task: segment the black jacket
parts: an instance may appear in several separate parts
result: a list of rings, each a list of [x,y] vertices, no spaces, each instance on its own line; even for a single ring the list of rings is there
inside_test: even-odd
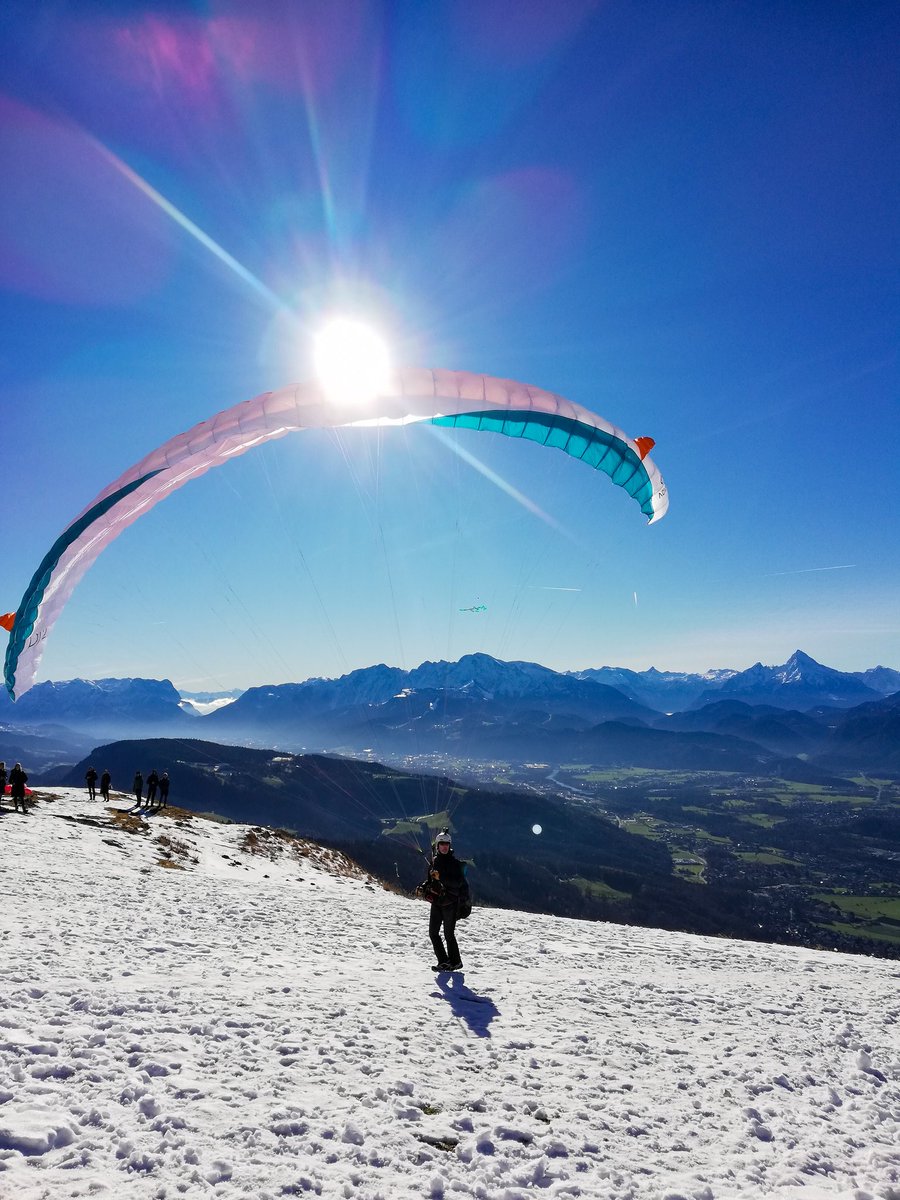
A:
[[[445,855],[436,850],[430,862],[427,877],[417,889],[430,901],[445,906],[456,905],[461,901],[467,901],[469,897],[469,888],[465,872],[466,864],[461,860],[457,859],[452,849]]]

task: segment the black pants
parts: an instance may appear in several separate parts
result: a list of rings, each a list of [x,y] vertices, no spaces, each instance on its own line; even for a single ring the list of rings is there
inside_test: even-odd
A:
[[[429,934],[438,962],[445,962],[456,963],[460,961],[460,954],[454,931],[456,923],[457,906],[455,900],[451,905],[431,904],[429,927]],[[440,933],[442,924],[446,942],[446,951]]]

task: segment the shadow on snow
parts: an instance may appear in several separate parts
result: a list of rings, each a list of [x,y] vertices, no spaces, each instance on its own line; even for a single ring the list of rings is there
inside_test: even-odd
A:
[[[435,977],[440,992],[431,994],[442,996],[450,1005],[454,1015],[460,1018],[477,1037],[491,1037],[489,1026],[493,1019],[500,1014],[493,1000],[487,996],[480,996],[465,985],[464,976],[461,972],[440,972]]]

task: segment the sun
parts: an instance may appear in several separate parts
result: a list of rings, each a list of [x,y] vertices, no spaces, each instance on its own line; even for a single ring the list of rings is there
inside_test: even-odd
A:
[[[317,377],[328,400],[338,404],[363,405],[388,388],[391,369],[390,355],[386,343],[373,328],[358,320],[342,317],[330,321],[314,336],[313,357]]]

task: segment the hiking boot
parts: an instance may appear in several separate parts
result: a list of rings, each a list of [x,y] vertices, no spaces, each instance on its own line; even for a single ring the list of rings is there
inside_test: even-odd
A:
[[[448,964],[447,965],[447,969],[454,971],[455,970],[461,970],[463,966],[462,961],[458,959],[458,961]]]
[[[432,971],[446,971],[452,969],[450,963],[446,961],[442,961],[437,963],[432,966]]]

